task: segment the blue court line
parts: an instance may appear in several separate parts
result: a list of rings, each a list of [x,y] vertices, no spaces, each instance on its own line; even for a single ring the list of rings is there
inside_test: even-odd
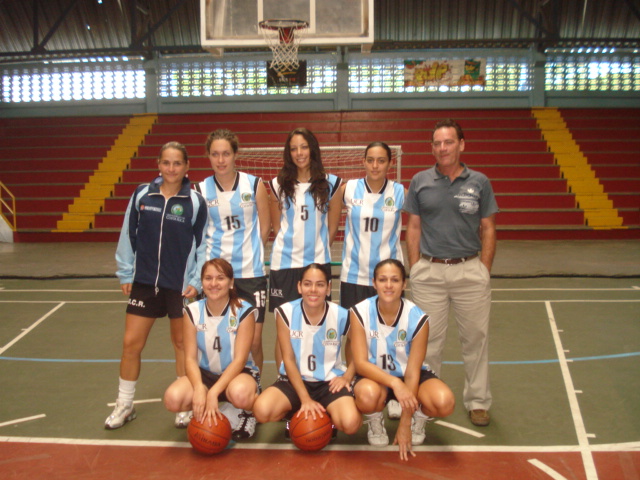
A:
[[[0,356],[0,360],[15,361],[38,362],[65,363],[119,363],[121,359],[63,359],[41,358],[15,357]],[[640,352],[624,353],[598,356],[580,357],[572,358],[568,357],[567,360],[575,362],[582,361],[592,361],[612,359],[640,356]],[[491,361],[490,365],[517,365],[540,364],[549,364],[558,363],[559,359],[550,359],[548,360],[507,361]],[[174,359],[143,359],[142,363],[173,363]],[[444,361],[441,363],[451,365],[463,365],[463,361]],[[273,360],[263,362],[265,363],[275,363]]]

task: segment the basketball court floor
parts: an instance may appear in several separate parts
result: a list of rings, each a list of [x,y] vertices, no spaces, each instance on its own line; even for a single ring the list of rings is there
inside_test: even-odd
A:
[[[402,463],[395,447],[373,448],[366,442],[366,426],[353,436],[341,435],[319,453],[300,452],[284,436],[284,423],[260,425],[253,439],[231,444],[225,452],[212,457],[199,456],[189,447],[185,431],[173,428],[173,415],[165,410],[159,399],[175,376],[167,321],[158,320],[143,354],[144,362],[136,394],[138,418],[119,430],[107,431],[102,427],[117,393],[118,362],[121,351],[125,302],[113,273],[112,257],[116,245],[0,244],[0,267],[0,478],[99,479],[208,479],[313,479],[317,478],[372,479],[523,479],[632,480],[640,476],[640,245],[638,241],[586,242],[499,242],[494,274],[491,335],[492,423],[485,428],[474,427],[466,417],[461,401],[463,375],[455,327],[450,329],[442,375],[459,400],[453,415],[428,425],[425,444],[415,448],[417,456]],[[273,316],[268,316],[264,337],[266,360],[263,386],[275,381]],[[388,432],[393,439],[396,421],[386,420]]]

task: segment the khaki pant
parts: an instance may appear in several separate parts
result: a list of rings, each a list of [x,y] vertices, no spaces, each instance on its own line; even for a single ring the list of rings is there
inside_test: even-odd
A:
[[[450,306],[453,309],[461,343],[465,374],[465,383],[462,402],[467,410],[483,409],[489,410],[492,399],[489,386],[488,363],[488,336],[491,301],[490,274],[478,258],[454,265],[434,263],[422,258],[411,269],[410,275],[412,299],[429,317],[429,338],[426,361],[434,372],[440,377],[442,355],[446,338]]]

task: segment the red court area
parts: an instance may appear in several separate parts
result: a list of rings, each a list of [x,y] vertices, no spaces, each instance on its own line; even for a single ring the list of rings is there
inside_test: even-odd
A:
[[[419,451],[416,457],[404,462],[399,459],[398,453],[384,450],[348,451],[327,449],[313,454],[294,450],[272,450],[231,448],[220,454],[208,457],[197,454],[191,448],[87,445],[5,442],[0,451],[0,476],[3,480],[14,479],[96,479],[176,479],[291,480],[337,479],[352,480],[400,479],[465,480],[563,479],[580,480],[591,478],[585,471],[581,452],[441,452]],[[599,480],[640,479],[640,451],[627,452],[594,452],[593,456]]]

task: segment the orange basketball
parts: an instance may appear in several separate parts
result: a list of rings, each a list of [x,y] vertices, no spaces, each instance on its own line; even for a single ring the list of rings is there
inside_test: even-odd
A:
[[[206,455],[212,455],[220,452],[225,449],[229,442],[231,437],[231,427],[229,421],[224,415],[221,420],[218,416],[217,425],[213,424],[211,426],[198,422],[195,417],[191,419],[187,429],[187,434],[189,441],[194,449],[200,453]]]
[[[299,417],[297,411],[293,416],[289,426],[290,437],[295,446],[304,451],[315,451],[320,450],[326,446],[331,440],[333,431],[332,423],[329,415],[325,412],[322,417],[317,416],[315,421],[310,413],[306,419],[302,413]]]

